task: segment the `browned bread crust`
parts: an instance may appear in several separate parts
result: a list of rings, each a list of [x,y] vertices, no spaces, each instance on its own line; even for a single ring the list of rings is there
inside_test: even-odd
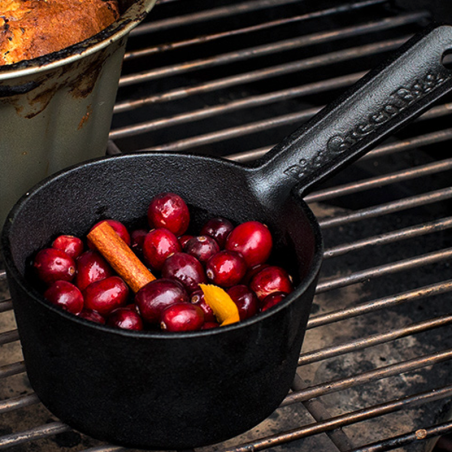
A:
[[[34,58],[60,50],[89,38],[107,27],[119,17],[118,0],[0,0],[0,66]]]

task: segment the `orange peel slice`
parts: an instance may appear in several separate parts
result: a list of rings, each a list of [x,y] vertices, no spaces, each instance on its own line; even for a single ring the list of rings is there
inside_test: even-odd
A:
[[[211,308],[221,326],[232,324],[240,321],[239,312],[237,306],[224,289],[212,284],[198,284],[203,292],[205,301]]]

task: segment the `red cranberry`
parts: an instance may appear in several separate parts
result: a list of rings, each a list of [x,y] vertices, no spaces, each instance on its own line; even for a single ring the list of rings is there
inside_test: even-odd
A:
[[[226,250],[222,250],[211,257],[206,264],[206,275],[213,283],[222,287],[230,287],[239,283],[245,275],[247,269],[245,261],[241,255],[234,251]]]
[[[83,293],[85,300],[85,307],[97,311],[102,315],[106,316],[115,309],[125,305],[127,302],[129,292],[129,288],[121,278],[117,276],[112,276],[92,283],[84,289]]]
[[[67,281],[61,280],[59,281],[55,281],[44,293],[45,298],[52,303],[59,306],[65,310],[74,314],[79,314],[82,310],[84,306],[84,301],[82,293],[75,285]]]
[[[259,306],[259,302],[256,294],[245,285],[241,284],[240,285],[236,285],[230,288],[227,292],[238,308],[240,320],[244,320],[249,318],[253,316],[258,312]]]
[[[199,330],[202,326],[204,322],[204,315],[202,309],[190,303],[177,303],[170,306],[163,311],[161,316],[160,325],[161,329],[173,332],[178,332]]]
[[[150,282],[140,289],[135,296],[135,302],[142,317],[147,323],[159,323],[161,314],[164,309],[173,304],[181,302],[189,302],[189,297],[184,287],[178,281],[164,278],[160,278]]]
[[[242,284],[249,285],[253,277],[260,271],[264,268],[269,266],[269,264],[258,264],[248,269],[244,277],[241,282]]]
[[[131,238],[129,233],[128,230],[124,224],[116,220],[110,219],[106,219],[108,220],[102,220],[96,223],[91,229],[91,230],[95,228],[96,226],[105,221],[111,226],[126,244],[130,246],[131,242]],[[91,249],[95,248],[93,244],[88,240],[88,245]]]
[[[150,226],[156,228],[167,228],[177,236],[179,236],[185,233],[189,225],[190,219],[190,215],[188,207],[183,199],[178,195],[174,193],[161,193],[152,199],[149,205],[147,214]]]
[[[187,242],[192,238],[194,237],[192,236],[194,235],[184,234],[179,237],[178,238],[182,250],[183,250]]]
[[[90,309],[85,308],[80,312],[79,317],[97,323],[101,324],[105,324],[106,322],[105,318],[102,315],[95,311]]]
[[[209,236],[204,236],[202,235],[191,238],[184,247],[184,251],[198,259],[201,263],[205,263],[209,258],[220,251],[220,248],[215,239]]]
[[[67,254],[73,259],[75,259],[82,253],[84,248],[83,241],[78,237],[71,235],[60,235],[54,240],[52,244],[52,248],[58,249],[65,252]]]
[[[135,330],[139,331],[143,329],[143,322],[139,314],[134,310],[127,307],[121,307],[112,311],[109,315],[107,319],[107,325],[123,329]]]
[[[131,240],[130,248],[139,256],[143,255],[142,254],[144,241],[146,236],[149,231],[146,229],[137,229],[133,230],[130,234]]]
[[[203,330],[215,328],[219,327],[221,325],[217,322],[206,322],[202,325],[201,329]]]
[[[273,292],[281,292],[288,293],[292,292],[293,288],[290,276],[283,267],[275,266],[269,266],[264,268],[254,276],[250,283],[250,289],[254,291],[260,300],[263,300],[265,297]]]
[[[162,276],[165,278],[175,279],[182,283],[188,292],[191,293],[199,288],[199,284],[207,282],[203,266],[196,258],[186,253],[178,252],[168,257],[165,262],[162,268]]]
[[[233,224],[228,220],[224,218],[219,217],[210,219],[205,223],[201,229],[201,235],[207,235],[213,237],[216,241],[222,250],[226,242],[226,239],[229,234],[234,228]]]
[[[260,305],[261,312],[263,312],[281,302],[287,295],[287,293],[281,292],[273,292],[265,297],[261,302]]]
[[[144,260],[149,266],[155,270],[160,271],[167,257],[181,250],[180,244],[175,234],[165,228],[158,228],[152,230],[146,235],[143,246],[143,256]]]
[[[49,285],[58,280],[70,281],[75,277],[76,269],[75,261],[63,251],[53,248],[44,248],[38,252],[33,261],[33,266],[39,279],[43,281]]]
[[[273,243],[272,236],[268,228],[263,224],[257,221],[249,221],[236,226],[234,229],[229,235],[226,242],[225,248],[229,250],[233,250],[242,254],[249,268],[250,267],[264,263],[269,257],[272,250]]]
[[[87,286],[94,282],[113,276],[113,270],[106,260],[100,255],[100,253],[94,250],[87,250],[78,257],[76,261],[77,273],[75,283],[79,289],[83,291]]]
[[[215,322],[217,321],[214,313],[211,307],[205,301],[203,292],[200,289],[193,292],[190,298],[190,302],[195,305],[200,307],[203,310],[204,314],[204,318],[205,322]]]

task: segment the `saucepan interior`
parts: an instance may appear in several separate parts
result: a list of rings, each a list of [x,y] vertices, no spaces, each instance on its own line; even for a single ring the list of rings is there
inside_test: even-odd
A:
[[[321,262],[322,242],[317,222],[305,202],[291,196],[275,210],[260,205],[258,196],[248,189],[244,169],[238,165],[218,159],[174,154],[141,153],[124,156],[97,159],[62,172],[40,183],[19,201],[8,216],[2,235],[2,243],[12,297],[28,375],[33,388],[44,404],[58,417],[73,427],[96,438],[133,447],[176,449],[202,446],[232,437],[256,425],[274,411],[288,392],[294,376]],[[97,325],[69,314],[49,304],[32,284],[27,274],[27,265],[33,254],[60,233],[85,234],[92,224],[101,218],[115,218],[132,227],[142,225],[150,198],[161,191],[172,191],[181,195],[191,207],[193,228],[198,228],[210,216],[224,216],[236,223],[252,219],[266,222],[275,237],[275,250],[272,260],[290,270],[297,288],[283,303],[244,322],[211,330],[188,333],[130,332]]]

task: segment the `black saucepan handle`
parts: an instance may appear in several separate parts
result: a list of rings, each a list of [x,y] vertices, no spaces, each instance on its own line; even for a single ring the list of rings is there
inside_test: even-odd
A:
[[[256,190],[264,203],[270,206],[284,201],[294,187],[303,195],[310,191],[318,183],[368,151],[384,138],[426,110],[432,103],[452,89],[452,73],[443,64],[444,55],[448,52],[452,52],[452,26],[444,25],[429,29],[411,39],[382,66],[370,72],[354,85],[351,89],[271,150],[251,171],[251,187]]]

